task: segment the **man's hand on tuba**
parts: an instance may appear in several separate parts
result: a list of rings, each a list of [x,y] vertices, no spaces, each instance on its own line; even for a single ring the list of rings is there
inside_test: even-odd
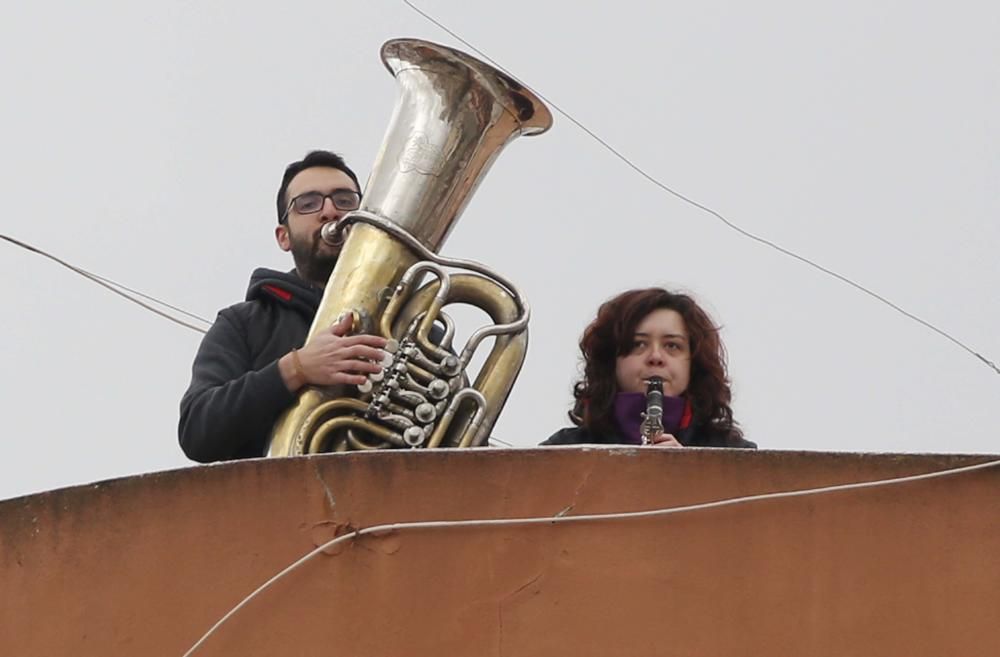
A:
[[[367,374],[380,371],[385,354],[382,350],[386,344],[386,339],[379,336],[362,334],[348,335],[352,327],[352,316],[348,314],[327,331],[321,332],[300,349],[294,350],[281,358],[278,365],[284,382],[291,392],[296,392],[305,385],[361,384],[365,382]]]

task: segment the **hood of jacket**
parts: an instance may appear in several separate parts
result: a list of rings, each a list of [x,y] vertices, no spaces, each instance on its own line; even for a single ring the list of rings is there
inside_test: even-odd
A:
[[[258,268],[252,273],[246,295],[246,301],[261,300],[268,300],[291,307],[311,318],[316,312],[322,298],[323,289],[316,286],[304,280],[293,270],[289,272],[282,272],[265,268]]]

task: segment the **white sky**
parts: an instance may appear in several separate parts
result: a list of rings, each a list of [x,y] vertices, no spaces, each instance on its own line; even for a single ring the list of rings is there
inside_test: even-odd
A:
[[[423,0],[422,7],[607,140],[653,176],[750,230],[863,283],[1000,362],[997,246],[1000,241],[1000,6],[995,3],[831,2],[533,2],[528,10],[455,0]],[[97,1],[88,3],[11,3],[0,26],[0,156],[5,205],[0,229],[74,263],[210,318],[220,308],[241,300],[252,268],[292,266],[273,241],[273,198],[284,166],[314,147],[337,149],[366,177],[395,103],[395,84],[377,57],[382,41],[403,35],[460,45],[400,1],[246,3]],[[995,453],[1000,376],[946,340],[834,279],[735,234],[713,217],[656,189],[557,113],[555,127],[543,136],[516,141],[499,157],[442,252],[491,264],[521,286],[533,308],[529,357],[494,434],[519,446],[535,445],[563,425],[577,366],[577,339],[601,301],[626,288],[658,284],[693,291],[724,326],[738,418],[751,439],[770,449]],[[0,499],[97,480],[188,465],[176,442],[177,408],[200,336],[152,315],[38,256],[0,242],[5,297],[0,347],[4,451],[0,461]]]

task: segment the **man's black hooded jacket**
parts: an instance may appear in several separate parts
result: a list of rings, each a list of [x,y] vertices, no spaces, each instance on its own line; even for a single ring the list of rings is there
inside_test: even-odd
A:
[[[245,301],[222,310],[204,338],[194,360],[191,383],[180,404],[179,441],[184,453],[195,461],[206,462],[263,456],[275,421],[295,401],[296,395],[288,390],[279,371],[277,361],[292,349],[303,345],[322,297],[322,290],[306,282],[294,272],[286,273],[260,268],[252,273]]]

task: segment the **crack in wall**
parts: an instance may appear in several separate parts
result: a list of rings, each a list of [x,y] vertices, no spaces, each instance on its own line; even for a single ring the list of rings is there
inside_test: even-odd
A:
[[[576,505],[582,492],[587,485],[596,467],[596,463],[590,466],[583,478],[574,491],[572,500],[570,504],[556,514],[556,517],[561,517],[567,515]]]
[[[332,491],[320,472],[318,462],[314,461],[313,466],[315,476],[322,486],[325,492],[325,496],[331,510],[335,510],[336,504]]]
[[[544,575],[544,569],[526,582],[510,593],[501,598],[498,602],[498,656],[502,657],[503,651],[503,607],[506,602],[539,580]]]

